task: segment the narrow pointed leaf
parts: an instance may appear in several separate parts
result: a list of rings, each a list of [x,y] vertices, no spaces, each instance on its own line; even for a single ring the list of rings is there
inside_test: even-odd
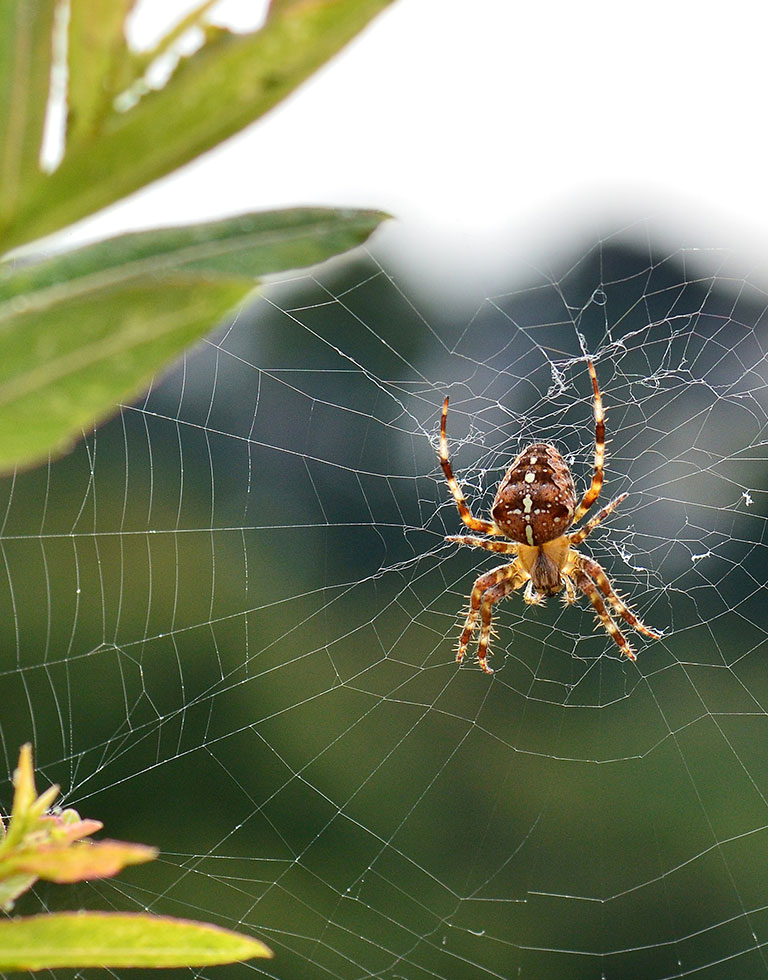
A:
[[[197,967],[245,961],[254,957],[271,957],[271,950],[258,940],[207,924],[142,914],[96,913],[59,913],[0,921],[0,970],[4,971],[99,967],[106,968],[149,967]]]
[[[37,796],[32,758],[32,748],[30,743],[25,743],[20,750],[18,763],[13,775],[14,795],[12,807],[12,818],[22,818],[33,804]]]
[[[27,308],[49,302],[49,297],[41,291],[60,284],[69,296],[98,288],[107,282],[126,282],[141,276],[180,271],[249,278],[252,286],[257,277],[313,265],[362,243],[388,215],[378,211],[313,208],[302,208],[240,215],[215,222],[166,228],[126,234],[67,252],[50,259],[27,264],[0,264],[0,326],[13,305],[1,305],[22,296]]]
[[[116,86],[124,75],[123,62],[130,57],[123,30],[124,21],[134,4],[134,0],[70,0],[68,51],[68,115],[67,140],[74,144],[97,132],[102,121],[112,110],[111,104],[116,92]]]
[[[40,825],[45,828],[51,840],[57,843],[64,843],[81,839],[99,831],[103,826],[101,821],[90,819],[80,819],[75,810],[66,810],[59,814],[50,814],[40,818]],[[74,819],[69,818],[70,813],[74,815]]]
[[[52,50],[52,36],[55,0],[3,0],[0,4],[0,226],[12,216],[24,183],[38,173],[38,166],[48,95]]]
[[[9,911],[13,908],[16,899],[31,888],[37,879],[37,876],[32,874],[19,874],[0,879],[0,910]]]
[[[36,182],[15,222],[0,231],[0,240],[6,249],[55,230],[114,201],[181,166],[244,127],[278,103],[365,26],[390,0],[304,0],[269,18],[265,26],[257,32],[239,35],[224,31],[212,32],[208,43],[193,56],[183,61],[163,89],[148,94],[126,112],[112,112],[94,138],[72,147],[56,172]]]
[[[58,883],[68,883],[90,879],[111,877],[119,873],[124,867],[153,860],[157,855],[157,850],[149,846],[119,841],[106,840],[97,842],[79,842],[56,845],[43,845],[36,849],[14,855],[2,864],[3,868],[19,874],[32,874],[39,878]]]
[[[254,288],[261,274],[313,264],[355,245],[366,238],[384,216],[373,212],[336,212],[319,209],[244,216],[210,224],[123,236],[33,265],[0,266],[0,470],[31,464],[67,448],[86,428],[112,414],[120,402],[134,398],[187,347],[199,339]]]
[[[174,44],[183,35],[193,27],[199,27],[204,34],[213,28],[206,16],[220,0],[197,0],[196,5],[159,40],[154,47],[148,50],[134,53],[136,64],[145,68],[159,55],[167,53]]]

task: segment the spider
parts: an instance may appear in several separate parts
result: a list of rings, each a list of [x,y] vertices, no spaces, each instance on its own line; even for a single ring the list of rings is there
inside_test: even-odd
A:
[[[440,464],[463,522],[472,530],[491,536],[502,536],[511,540],[501,541],[468,535],[446,536],[447,541],[513,556],[511,561],[480,575],[475,581],[455,660],[461,664],[480,617],[480,635],[476,659],[484,672],[493,673],[487,662],[494,604],[525,584],[524,601],[534,605],[564,588],[564,601],[572,605],[579,589],[590,599],[598,619],[626,657],[636,661],[635,653],[613,618],[613,611],[637,631],[655,640],[662,634],[645,626],[618,596],[600,564],[575,549],[628,495],[620,494],[580,528],[568,534],[569,529],[585,516],[598,497],[603,483],[605,452],[605,419],[594,365],[587,361],[594,391],[594,414],[596,426],[594,468],[591,484],[577,505],[575,482],[561,453],[550,443],[534,443],[526,447],[513,461],[497,489],[489,521],[473,517],[451,467],[445,426],[449,399],[445,399],[442,412],[439,451]]]

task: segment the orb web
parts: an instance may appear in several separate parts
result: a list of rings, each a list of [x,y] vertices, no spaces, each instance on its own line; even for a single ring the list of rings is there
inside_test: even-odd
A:
[[[275,960],[227,969],[282,978],[701,977],[768,977],[764,866],[768,857],[766,609],[766,296],[723,252],[658,251],[606,238],[552,271],[531,270],[459,323],[439,297],[410,296],[403,277],[372,250],[275,284],[182,360],[141,399],[59,461],[3,482],[2,745],[9,773],[20,743],[32,739],[41,776],[62,784],[65,803],[104,821],[109,835],[157,844],[161,861],[74,891],[43,885],[19,903],[19,913],[76,905],[174,913],[252,931],[274,948]],[[662,640],[636,639],[637,663],[630,664],[595,622],[590,603],[526,605],[516,593],[496,607],[491,677],[454,660],[461,617],[473,581],[496,557],[444,542],[463,528],[437,459],[440,408],[449,394],[451,460],[474,514],[487,517],[498,480],[526,442],[552,441],[567,460],[581,493],[591,477],[595,427],[586,357],[595,362],[607,416],[608,455],[601,504],[626,491],[628,498],[583,545]]]

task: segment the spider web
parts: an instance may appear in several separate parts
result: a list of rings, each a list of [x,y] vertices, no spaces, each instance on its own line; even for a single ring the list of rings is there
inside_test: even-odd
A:
[[[162,859],[108,881],[65,889],[44,885],[20,901],[17,912],[78,906],[160,911],[253,931],[273,948],[276,958],[226,970],[282,978],[702,978],[768,978],[768,673],[766,669],[766,292],[720,251],[659,250],[638,237],[602,240],[576,257],[526,271],[466,316],[437,295],[413,294],[403,269],[373,250],[275,284],[64,460],[3,482],[2,744],[9,773],[21,743],[31,738],[43,781],[61,782],[66,803],[104,821],[109,835],[158,844]],[[639,659],[629,664],[595,620],[588,600],[529,607],[515,593],[496,608],[491,677],[454,661],[461,614],[475,576],[500,558],[443,542],[463,529],[436,457],[440,406],[450,393],[449,437],[454,468],[475,514],[485,514],[506,464],[530,440],[554,441],[583,489],[590,477],[595,432],[586,356],[594,359],[607,413],[608,460],[601,502],[627,491],[628,500],[584,543],[646,623],[665,632],[658,642],[631,634]]]

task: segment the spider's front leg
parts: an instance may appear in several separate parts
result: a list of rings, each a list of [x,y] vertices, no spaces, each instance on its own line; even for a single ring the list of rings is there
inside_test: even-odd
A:
[[[470,606],[460,638],[456,659],[460,664],[465,657],[467,648],[476,627],[479,614],[481,621],[481,630],[478,648],[478,662],[485,673],[493,672],[487,664],[488,650],[490,642],[493,604],[521,586],[528,576],[517,562],[513,562],[498,567],[478,577],[474,585],[470,598]]]
[[[472,530],[491,535],[497,535],[501,533],[494,523],[477,518],[473,516],[467,504],[463,493],[454,475],[450,461],[446,430],[449,399],[446,397],[442,411],[439,450],[438,454],[441,467],[458,509],[462,521]]]
[[[601,511],[578,530],[568,535],[572,548],[584,541],[587,536],[619,505],[628,497],[628,493],[623,493],[607,504]]]
[[[595,433],[595,451],[593,477],[592,481],[573,517],[574,522],[579,521],[591,507],[599,495],[603,483],[605,458],[605,416],[595,370],[592,361],[587,362],[594,393],[594,415],[596,428]]]

